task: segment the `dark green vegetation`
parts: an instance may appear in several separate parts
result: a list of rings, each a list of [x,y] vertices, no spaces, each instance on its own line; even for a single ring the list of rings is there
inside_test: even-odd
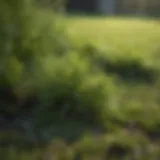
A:
[[[0,0],[0,63],[0,119],[0,128],[1,132],[0,139],[0,157],[5,160],[36,160],[43,158],[48,160],[57,158],[55,156],[63,156],[56,159],[87,159],[110,159],[108,160],[119,159],[152,160],[160,158],[160,115],[160,79],[159,56],[160,50],[153,51],[153,55],[149,58],[135,54],[132,58],[126,54],[122,56],[115,54],[113,55],[92,44],[85,43],[80,47],[75,45],[74,41],[66,31],[63,25],[63,17],[54,12],[44,8],[30,0],[17,0],[13,2],[12,0]],[[61,137],[65,141],[60,140],[52,141],[57,137]],[[22,119],[25,123],[21,123]],[[24,128],[30,128],[25,130]]]

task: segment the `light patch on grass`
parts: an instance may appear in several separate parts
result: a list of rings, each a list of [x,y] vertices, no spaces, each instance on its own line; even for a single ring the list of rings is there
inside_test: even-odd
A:
[[[101,18],[95,17],[71,17],[67,19],[68,32],[71,36],[71,40],[77,45],[81,45],[84,44],[88,42],[92,42],[100,45],[107,48],[114,50],[114,53],[121,53],[130,55],[133,54],[147,56],[158,50],[160,50],[160,24],[158,20],[129,18],[113,18],[99,17]]]

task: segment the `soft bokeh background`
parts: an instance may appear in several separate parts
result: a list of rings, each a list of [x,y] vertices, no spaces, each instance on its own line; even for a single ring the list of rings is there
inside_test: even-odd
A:
[[[84,160],[129,160],[156,160],[160,159],[160,44],[160,4],[159,0],[98,0],[86,1],[70,0],[66,1],[60,0],[0,0],[0,117],[0,157],[4,160],[75,160],[79,159]]]

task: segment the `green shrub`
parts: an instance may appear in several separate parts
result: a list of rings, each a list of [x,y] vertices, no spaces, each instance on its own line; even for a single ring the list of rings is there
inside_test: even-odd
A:
[[[153,150],[149,150],[151,149],[151,143],[146,136],[141,133],[142,132],[125,130],[121,130],[117,132],[111,132],[107,134],[100,136],[95,135],[93,134],[87,135],[85,134],[80,140],[75,143],[73,148],[75,153],[76,153],[82,156],[80,157],[96,158],[96,160],[101,159],[115,159],[113,160],[122,159],[133,159],[133,158],[137,160],[140,159],[146,159],[148,156],[148,159],[152,159],[154,157],[159,157],[158,152],[158,148],[156,143],[153,144]]]
[[[73,159],[74,153],[73,154],[73,149],[64,141],[66,140],[60,139],[56,139],[52,140],[52,141],[46,149],[45,156],[43,156],[47,159],[63,160],[69,160]]]
[[[71,53],[63,57],[48,57],[40,62],[37,67],[32,73],[28,82],[26,80],[26,85],[28,89],[33,91],[37,98],[39,102],[38,106],[34,109],[40,119],[39,123],[46,121],[51,124],[56,117],[63,120],[68,117],[71,119],[83,121],[92,124],[96,123],[100,124],[103,123],[108,111],[108,109],[111,105],[115,90],[114,91],[115,87],[111,79],[106,76],[102,73],[96,72],[92,69],[91,64],[86,59],[82,58],[79,54],[75,53]]]
[[[2,147],[7,148],[12,146],[26,148],[32,148],[36,146],[37,146],[37,145],[34,140],[30,138],[27,134],[28,133],[25,133],[21,131],[11,129],[7,131],[2,131],[1,129],[0,136],[0,147]]]
[[[134,56],[135,57],[129,56],[117,55],[110,53],[106,53],[106,50],[105,52],[94,44],[86,44],[82,49],[81,51],[83,56],[87,57],[88,58],[92,61],[93,65],[103,71],[107,74],[116,76],[117,78],[126,82],[141,83],[155,83],[156,80],[159,75],[159,69],[155,66],[147,65],[144,59],[142,61],[142,58]],[[110,52],[112,51],[107,51]]]
[[[151,142],[145,135],[138,131],[120,130],[117,132],[110,132],[106,134],[97,136],[93,134],[85,134],[79,139],[75,143],[71,144],[67,143],[64,139],[54,138],[48,145],[43,148],[36,148],[28,149],[21,147],[21,148],[13,146],[9,148],[0,148],[0,156],[5,160],[16,159],[21,160],[25,160],[30,159],[37,160],[41,158],[44,159],[55,159],[59,160],[63,159],[68,160],[79,159],[94,160],[92,159],[99,160],[106,159],[115,160],[120,160],[118,159],[126,160],[124,159],[146,160],[159,159],[159,152],[160,146],[159,148],[158,142]]]
[[[0,15],[1,13],[0,22],[0,78],[0,89],[1,97],[6,101],[0,104],[2,110],[6,107],[5,103],[11,106],[17,106],[22,104],[20,98],[17,93],[17,89],[24,81],[24,79],[27,79],[28,75],[34,68],[35,63],[40,59],[48,55],[60,55],[68,53],[69,47],[66,35],[65,35],[62,22],[59,17],[55,12],[50,11],[46,9],[44,10],[39,8],[36,3],[32,0],[15,0],[17,1],[8,0],[6,1],[2,0],[0,3]],[[12,97],[14,97],[14,101],[11,101]],[[6,97],[3,96],[7,93]],[[26,92],[28,92],[26,88]]]
[[[0,2],[0,36],[0,94],[0,113],[3,111],[20,113],[23,118],[23,113],[26,114],[29,107],[29,117],[27,117],[32,123],[39,135],[41,134],[39,128],[47,132],[51,128],[56,131],[56,135],[65,135],[67,138],[77,134],[76,132],[82,133],[85,129],[89,130],[91,125],[94,129],[97,127],[107,129],[108,132],[116,130],[117,134],[113,133],[105,139],[94,140],[95,137],[85,139],[77,150],[83,154],[87,155],[86,159],[93,158],[93,154],[98,159],[103,157],[104,148],[107,148],[107,158],[115,158],[112,153],[116,154],[117,158],[133,157],[134,149],[138,147],[142,148],[151,143],[140,135],[137,136],[127,132],[131,129],[135,135],[135,130],[146,133],[152,141],[154,139],[149,134],[159,134],[159,126],[160,122],[159,113],[159,85],[157,78],[159,75],[159,69],[154,65],[147,65],[146,60],[136,56],[111,55],[112,52],[107,53],[97,47],[96,44],[87,44],[80,50],[75,47],[71,48],[70,47],[63,25],[55,12],[42,8],[38,8],[36,4],[26,0],[22,1],[18,0],[16,2],[4,0]],[[15,136],[7,138],[7,142],[22,144],[27,144],[25,137]],[[147,85],[146,82],[150,84],[157,81],[157,85]],[[128,128],[126,132],[119,132],[123,128]],[[60,143],[67,151],[67,145]],[[27,156],[23,159],[31,159],[30,155]],[[133,86],[125,82],[134,82]],[[20,106],[24,112],[18,112]],[[47,138],[54,135],[52,131]],[[152,154],[157,158],[157,153]],[[144,85],[140,87],[140,82]],[[69,126],[69,122],[72,122],[71,126]],[[135,125],[130,127],[130,123]],[[114,75],[117,81],[114,81]],[[50,148],[54,147],[53,143]],[[99,133],[102,131],[97,129]],[[64,154],[60,151],[60,155]]]

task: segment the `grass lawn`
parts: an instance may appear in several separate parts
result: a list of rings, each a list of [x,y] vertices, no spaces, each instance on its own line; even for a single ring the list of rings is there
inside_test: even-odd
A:
[[[69,34],[71,35],[71,39],[73,39],[73,42],[77,44],[77,45],[81,45],[87,42],[96,44],[98,46],[104,49],[112,50],[113,52],[111,53],[132,54],[142,56],[146,56],[146,58],[158,50],[160,51],[160,20],[133,18],[126,18],[114,17],[116,18],[108,17],[69,17],[67,21],[67,25]]]

